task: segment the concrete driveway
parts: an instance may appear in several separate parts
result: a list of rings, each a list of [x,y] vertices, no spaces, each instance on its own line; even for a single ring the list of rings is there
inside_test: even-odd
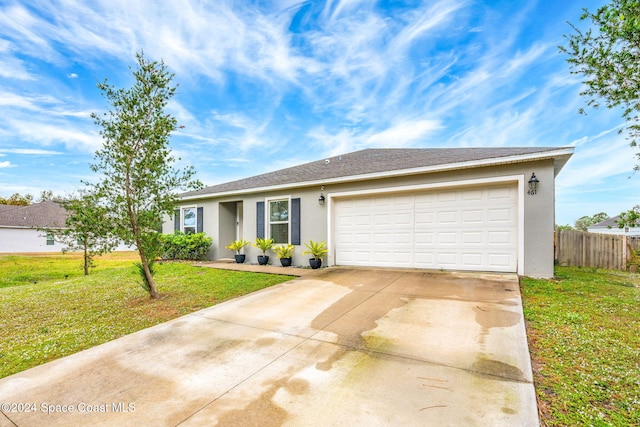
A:
[[[538,426],[537,410],[517,277],[512,275],[401,270],[330,268],[230,301],[0,380],[0,426],[140,425],[193,426],[229,425],[248,426],[329,426],[334,425],[401,426]]]

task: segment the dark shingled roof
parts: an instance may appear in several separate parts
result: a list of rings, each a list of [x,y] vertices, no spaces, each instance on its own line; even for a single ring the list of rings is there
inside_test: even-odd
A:
[[[46,201],[26,206],[20,206],[0,205],[0,226],[9,227],[40,228],[60,228],[65,226],[65,221],[67,217],[67,210],[55,201]]]
[[[620,228],[618,222],[620,221],[620,217],[619,215],[607,219],[601,222],[592,225],[587,228],[590,229],[611,229],[611,228],[615,229]],[[636,222],[636,227],[640,227],[640,223]]]
[[[619,228],[618,223],[619,219],[620,221],[620,216],[614,216],[603,221],[592,225],[587,228]]]
[[[492,148],[434,148],[400,149],[367,149],[337,156],[251,177],[208,187],[201,189],[181,194],[182,197],[195,197],[265,187],[344,178],[351,176],[397,171],[402,170],[485,160],[522,155],[541,153],[562,149],[562,147],[494,147]]]

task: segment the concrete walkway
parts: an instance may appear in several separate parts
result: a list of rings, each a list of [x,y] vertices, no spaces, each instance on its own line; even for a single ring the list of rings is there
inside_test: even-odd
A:
[[[78,425],[159,426],[325,426],[344,425],[393,426],[538,426],[537,410],[517,277],[513,275],[470,274],[417,271],[330,268],[233,300],[0,380],[0,426],[74,426]]]

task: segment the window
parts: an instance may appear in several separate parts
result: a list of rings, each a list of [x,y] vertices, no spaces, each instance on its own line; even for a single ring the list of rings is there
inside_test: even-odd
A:
[[[197,210],[194,206],[189,208],[183,208],[183,213],[182,217],[183,219],[182,230],[185,234],[189,234],[196,233],[197,221]]]
[[[49,233],[46,236],[46,245],[50,246],[55,244],[53,243],[55,243],[53,234]]]
[[[174,231],[181,231],[187,234],[203,232],[203,207],[182,207],[184,208],[179,208],[174,211]]]
[[[276,199],[256,202],[256,237],[263,238],[275,238],[279,231],[285,232],[286,236],[278,237],[278,240],[282,240],[282,243],[289,243],[295,245],[300,245],[301,241],[300,237],[301,215],[300,209],[301,203],[301,198],[288,198],[284,199]],[[201,212],[198,210],[198,221],[201,221]],[[273,220],[271,220],[271,211],[274,211]],[[274,203],[273,209],[270,208],[272,203]],[[288,227],[283,226],[288,222]],[[271,224],[275,225],[272,228]]]
[[[268,210],[269,228],[269,237],[273,239],[276,244],[289,244],[289,199],[270,200],[268,203],[269,212]]]

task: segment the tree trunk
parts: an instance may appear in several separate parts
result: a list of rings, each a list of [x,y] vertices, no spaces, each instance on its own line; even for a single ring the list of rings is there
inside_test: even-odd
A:
[[[149,292],[152,299],[158,299],[159,295],[156,288],[154,280],[148,265],[148,261],[146,255],[142,249],[139,249],[139,253],[144,272],[147,279],[147,282],[149,286]]]
[[[89,274],[89,259],[88,248],[86,242],[86,240],[83,246],[84,246],[84,274],[85,276]]]

